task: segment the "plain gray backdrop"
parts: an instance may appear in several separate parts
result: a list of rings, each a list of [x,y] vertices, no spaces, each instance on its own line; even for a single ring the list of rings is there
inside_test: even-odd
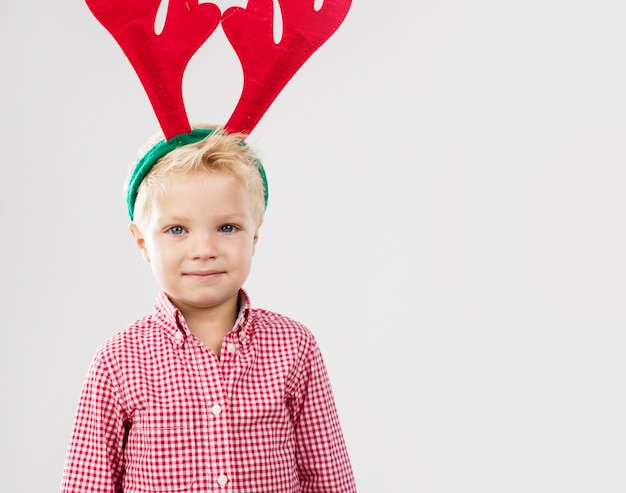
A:
[[[360,492],[453,493],[606,493],[626,491],[626,357],[626,29],[624,0],[354,1],[345,23],[293,78],[248,140],[262,156],[270,182],[270,201],[248,287],[253,303],[299,319],[313,330],[325,356]],[[128,233],[121,185],[142,142],[159,128],[147,99],[123,52],[81,1],[3,2],[0,8],[0,115],[1,169],[0,491],[27,493],[57,491],[78,394],[93,353],[106,338],[151,310],[157,287]],[[241,91],[240,64],[219,30],[192,60],[185,78],[185,97],[191,121],[225,122]],[[223,9],[239,2],[215,2]]]

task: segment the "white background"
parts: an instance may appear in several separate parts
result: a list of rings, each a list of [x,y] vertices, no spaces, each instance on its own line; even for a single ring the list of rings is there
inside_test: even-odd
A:
[[[249,139],[264,160],[270,182],[270,203],[248,288],[254,304],[285,313],[307,324],[316,335],[328,365],[360,492],[513,493],[626,492],[626,357],[626,28],[626,4],[621,0],[355,1],[344,24],[294,77]],[[0,379],[0,490],[15,493],[57,491],[60,481],[65,450],[82,381],[96,347],[115,332],[150,311],[157,288],[128,234],[121,184],[140,144],[158,128],[145,94],[121,50],[81,1],[3,2],[0,8],[0,144],[1,266]],[[186,74],[185,95],[191,120],[224,123],[241,92],[240,65],[220,30],[194,58]]]

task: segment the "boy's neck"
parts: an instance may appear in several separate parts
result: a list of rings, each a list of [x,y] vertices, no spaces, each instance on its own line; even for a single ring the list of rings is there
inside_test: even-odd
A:
[[[239,297],[237,296],[231,300],[216,307],[208,309],[198,309],[191,307],[178,307],[186,321],[189,330],[219,358],[220,356],[222,342],[225,336],[233,327],[237,318],[239,307]]]

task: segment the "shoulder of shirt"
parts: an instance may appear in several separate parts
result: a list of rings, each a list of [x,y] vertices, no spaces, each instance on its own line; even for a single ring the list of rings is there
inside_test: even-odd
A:
[[[134,348],[141,352],[145,349],[145,343],[151,339],[155,339],[160,336],[161,331],[158,322],[155,320],[154,313],[143,317],[116,333],[108,339],[98,348],[97,353],[102,356],[114,356],[120,352],[127,353]]]
[[[250,311],[250,316],[255,328],[255,332],[260,333],[267,333],[278,332],[299,337],[313,341],[315,339],[313,334],[310,329],[303,324],[287,316],[268,310],[260,308],[252,308]]]

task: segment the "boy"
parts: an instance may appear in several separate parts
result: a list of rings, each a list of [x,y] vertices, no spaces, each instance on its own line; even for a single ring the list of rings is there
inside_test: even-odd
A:
[[[130,231],[143,257],[148,261],[161,288],[153,312],[111,338],[96,352],[82,391],[66,459],[61,491],[65,493],[108,492],[236,492],[273,493],[312,492],[339,493],[356,491],[323,359],[311,333],[298,322],[265,310],[252,309],[242,286],[248,275],[264,213],[267,189],[261,165],[240,135],[229,135],[212,127],[201,131],[208,135],[200,141],[175,148],[156,161],[144,178],[132,171],[129,183]]]

